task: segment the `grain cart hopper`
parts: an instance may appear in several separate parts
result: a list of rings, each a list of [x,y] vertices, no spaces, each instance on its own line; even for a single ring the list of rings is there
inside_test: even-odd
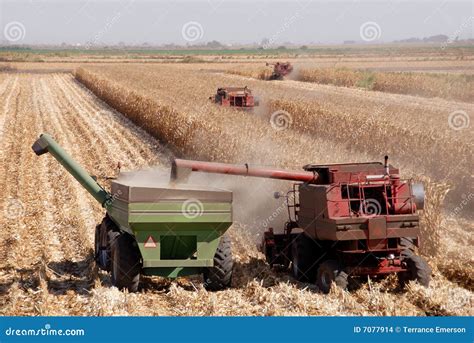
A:
[[[120,177],[111,183],[111,192],[106,191],[47,134],[42,134],[32,147],[37,156],[48,152],[104,207],[106,214],[101,224],[95,227],[95,259],[99,268],[110,272],[113,285],[121,289],[137,290],[140,274],[157,275],[171,278],[202,273],[204,277],[204,286],[209,290],[220,290],[230,285],[233,265],[229,238],[223,235],[232,223],[232,193],[228,191],[195,187],[183,187],[167,184],[158,184],[134,178]]]
[[[290,62],[284,62],[268,63],[267,61],[266,66],[273,66],[273,71],[269,79],[270,80],[283,80],[284,77],[288,75],[293,71],[293,67]]]
[[[259,102],[258,98],[254,97],[251,90],[247,87],[222,87],[217,89],[216,94],[213,96],[209,97],[210,100],[219,105],[227,107],[232,107],[245,110],[252,110],[255,106],[259,106]]]
[[[414,254],[419,242],[419,217],[416,210],[423,209],[424,195],[423,186],[400,178],[398,169],[388,164],[388,156],[384,163],[376,162],[321,165],[310,164],[303,167],[304,171],[290,171],[268,168],[255,168],[248,165],[238,165],[181,160],[175,160],[172,167],[172,178],[183,178],[192,171],[250,176],[295,181],[290,191],[284,195],[276,193],[275,198],[284,197],[287,205],[289,218],[281,233],[275,233],[272,228],[264,233],[262,243],[260,247],[270,265],[278,265],[287,268],[291,265],[292,274],[297,280],[315,282],[323,292],[329,292],[332,281],[342,288],[347,288],[349,278],[361,276],[381,276],[397,272],[402,287],[408,280],[416,280],[427,287],[431,273],[428,264],[420,257]]]

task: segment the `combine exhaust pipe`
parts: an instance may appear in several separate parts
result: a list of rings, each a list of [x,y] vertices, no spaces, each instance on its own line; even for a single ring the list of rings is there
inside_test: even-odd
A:
[[[174,159],[172,162],[171,175],[171,181],[181,181],[186,180],[190,173],[194,171],[199,172],[213,173],[233,175],[249,176],[265,178],[314,183],[318,180],[319,175],[315,172],[303,171],[290,171],[272,168],[254,167],[247,165],[249,164],[240,165],[232,164],[197,161],[178,159]]]

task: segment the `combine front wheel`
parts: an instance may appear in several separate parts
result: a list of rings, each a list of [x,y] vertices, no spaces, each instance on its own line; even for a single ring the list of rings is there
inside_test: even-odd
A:
[[[299,233],[294,240],[291,245],[291,255],[292,273],[295,278],[299,281],[313,281],[314,277],[314,273],[315,265],[314,243],[311,238],[310,238],[303,233]]]

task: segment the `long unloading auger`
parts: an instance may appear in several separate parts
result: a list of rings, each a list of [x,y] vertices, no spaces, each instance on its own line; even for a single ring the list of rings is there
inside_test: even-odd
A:
[[[177,159],[172,160],[171,177],[171,181],[185,181],[191,172],[198,172],[213,173],[233,175],[248,176],[266,178],[285,180],[306,182],[311,183],[317,183],[319,177],[318,173],[310,171],[291,171],[273,168],[258,167],[250,166],[247,164],[233,164],[210,162]]]
[[[76,162],[72,158],[65,150],[61,148],[55,140],[48,134],[41,134],[39,138],[35,142],[32,147],[33,150],[38,156],[48,152],[84,187],[103,207],[107,207],[109,205],[112,198],[111,194],[105,190]]]

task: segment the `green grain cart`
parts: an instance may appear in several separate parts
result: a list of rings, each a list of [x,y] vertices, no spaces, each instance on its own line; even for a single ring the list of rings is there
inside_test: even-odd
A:
[[[183,187],[167,183],[162,185],[136,177],[127,177],[126,173],[122,173],[118,179],[113,181],[110,193],[102,187],[56,143],[50,135],[42,134],[32,147],[37,156],[49,152],[106,210],[105,217],[95,230],[95,259],[99,268],[111,272],[112,284],[120,289],[137,290],[140,274],[161,276],[173,278],[203,273],[205,287],[209,290],[218,290],[228,287],[231,282],[233,264],[229,238],[223,234],[232,225],[232,192],[223,190],[198,187]]]

